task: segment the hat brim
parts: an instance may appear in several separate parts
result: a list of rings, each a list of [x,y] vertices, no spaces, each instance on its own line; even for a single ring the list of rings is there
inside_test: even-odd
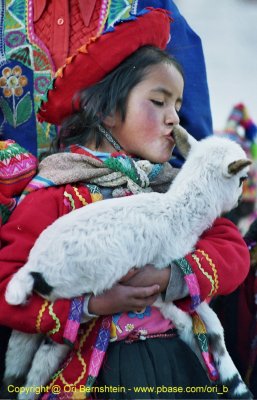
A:
[[[51,86],[48,90],[46,99],[41,104],[38,113],[38,117],[39,121],[46,121],[59,126],[65,118],[73,113],[73,99],[75,94],[80,90],[96,83],[102,79],[125,59],[139,48],[146,45],[152,45],[165,50],[170,34],[170,25],[171,19],[167,11],[162,9],[149,9],[144,10],[142,13],[132,16],[131,20],[122,21],[111,31],[91,40],[79,49],[75,55],[66,60],[66,65],[56,72],[56,76]]]

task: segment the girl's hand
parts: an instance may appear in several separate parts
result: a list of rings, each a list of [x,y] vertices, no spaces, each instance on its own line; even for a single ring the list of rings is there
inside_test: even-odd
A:
[[[155,268],[154,265],[148,264],[142,268],[138,269],[134,268],[130,270],[128,274],[122,279],[122,283],[125,285],[137,287],[140,286],[142,287],[157,284],[160,286],[160,292],[165,291],[169,283],[171,272],[171,268],[167,267],[161,270]]]
[[[168,267],[161,270],[156,269],[154,266],[149,264],[144,267],[139,269],[133,268],[112,288],[99,296],[91,296],[88,305],[88,309],[89,313],[97,315],[107,315],[120,312],[137,311],[145,307],[154,303],[160,292],[164,291],[167,288],[170,278],[171,269]]]
[[[88,307],[89,313],[97,315],[111,315],[116,313],[121,312],[137,311],[142,309],[149,305],[153,304],[157,298],[160,292],[160,286],[157,284],[153,284],[149,286],[139,286],[135,287],[126,285],[119,283],[113,287],[105,292],[101,295],[97,296],[92,295],[89,300]]]

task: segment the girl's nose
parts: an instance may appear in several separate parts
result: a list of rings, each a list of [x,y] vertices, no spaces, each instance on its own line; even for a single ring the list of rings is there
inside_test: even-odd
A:
[[[175,125],[179,124],[180,120],[178,113],[174,107],[170,107],[165,116],[165,123],[168,125]]]

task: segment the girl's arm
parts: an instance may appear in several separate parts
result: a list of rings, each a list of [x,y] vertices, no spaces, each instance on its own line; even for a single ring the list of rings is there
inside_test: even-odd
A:
[[[29,253],[35,241],[42,231],[59,217],[63,214],[63,188],[49,188],[29,194],[13,212],[7,224],[1,228],[0,272],[0,324],[25,332],[32,333],[48,333],[55,340],[61,342],[63,334],[70,312],[72,304],[72,300],[59,300],[54,303],[50,303],[34,293],[28,301],[27,304],[19,306],[10,306],[5,300],[5,293],[6,287],[11,277],[19,268],[25,264]]]
[[[242,237],[237,228],[232,222],[225,218],[218,218],[213,225],[213,227],[205,232],[197,243],[195,251],[185,257],[197,278],[200,290],[202,300],[215,295],[224,295],[233,292],[244,280],[249,272],[250,262],[249,251]]]
[[[198,287],[197,291],[199,292],[201,301],[218,294],[227,294],[235,290],[245,278],[249,270],[249,252],[242,237],[235,225],[225,218],[219,218],[215,222],[212,228],[206,231],[196,245],[196,250],[185,257],[184,261],[189,264],[187,265],[191,270],[191,274],[185,275],[185,270],[181,269],[179,265],[174,264],[162,270],[157,270],[154,266],[150,265],[138,270],[131,278],[126,281],[126,285],[137,287],[149,286],[156,284],[160,286],[160,292],[166,292],[164,296],[165,301],[171,301],[182,299],[179,303],[189,304],[190,301],[189,294],[194,298],[194,291],[192,288],[192,278]],[[89,303],[89,310],[91,306],[96,314],[101,310],[101,304],[105,302],[105,297],[97,299],[92,298]],[[108,303],[111,309],[116,306],[115,301],[111,304],[112,295],[104,306],[105,311]],[[123,295],[120,291],[119,296]],[[126,293],[124,288],[124,297]]]
[[[62,342],[65,328],[66,328],[73,309],[79,308],[82,317],[81,322],[87,321],[83,313],[84,309],[72,300],[58,300],[53,303],[48,302],[41,297],[34,293],[25,305],[17,306],[10,306],[5,300],[5,293],[7,285],[13,274],[26,263],[29,253],[37,238],[44,229],[65,213],[64,200],[64,187],[50,188],[42,190],[29,194],[13,212],[7,224],[1,228],[1,240],[2,248],[0,251],[0,325],[5,325],[17,330],[30,333],[47,333],[55,341]],[[109,314],[121,311],[137,310],[153,303],[156,299],[160,289],[159,284],[152,284],[147,287],[135,287],[118,284],[108,292],[96,299],[96,307],[98,307],[102,299],[101,312],[97,313],[93,310],[89,310],[94,314]],[[82,299],[79,304],[83,304]]]

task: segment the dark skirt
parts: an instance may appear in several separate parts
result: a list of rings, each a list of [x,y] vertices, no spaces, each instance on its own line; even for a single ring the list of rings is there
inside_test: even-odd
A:
[[[97,379],[96,384],[94,397],[98,399],[217,399],[219,390],[216,385],[211,383],[206,374],[197,357],[187,345],[177,337],[166,339],[158,338],[130,343],[120,342],[115,342],[109,345],[104,364]]]

